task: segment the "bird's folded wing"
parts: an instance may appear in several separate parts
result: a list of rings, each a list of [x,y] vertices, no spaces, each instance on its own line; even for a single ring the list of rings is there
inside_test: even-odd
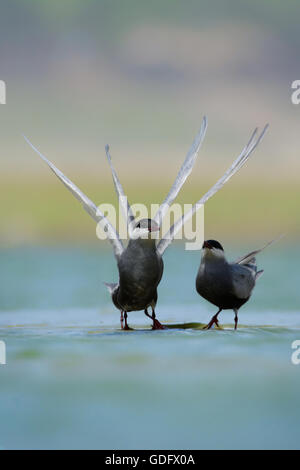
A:
[[[263,275],[264,271],[265,270],[261,270],[257,272],[255,278],[256,281]]]
[[[50,168],[55,174],[82,205],[85,210],[96,222],[100,222],[103,228],[106,233],[108,238],[112,245],[114,253],[117,259],[118,259],[124,250],[123,245],[116,230],[115,229],[104,215],[90,199],[70,180],[32,144],[26,136],[24,136],[25,140],[38,155],[47,163]]]
[[[280,240],[284,235],[281,235],[275,239],[272,240],[266,244],[261,248],[253,251],[241,257],[234,262],[237,264],[244,265],[248,263],[254,257],[259,253],[269,246],[276,242]]]
[[[177,196],[181,188],[190,174],[192,170],[194,165],[200,148],[206,133],[207,125],[207,120],[205,116],[204,116],[201,127],[199,132],[194,140],[192,145],[188,152],[184,162],[181,167],[174,183],[165,199],[159,208],[154,218],[160,227],[162,221],[170,207],[173,202]]]
[[[254,287],[255,283],[255,274],[249,270],[237,264],[233,264],[231,267],[231,275],[234,295],[241,299],[246,299],[250,296],[251,292]]]
[[[197,203],[193,205],[192,209],[175,222],[157,245],[157,249],[161,255],[162,255],[174,238],[176,234],[181,228],[197,211],[201,207],[217,192],[221,189],[230,178],[244,165],[254,150],[258,145],[262,139],[269,125],[266,125],[261,133],[257,138],[257,133],[258,129],[255,129],[248,143],[239,156],[221,178],[208,191]]]
[[[111,170],[115,188],[122,211],[126,222],[128,230],[130,226],[130,225],[135,219],[126,195],[125,194],[122,186],[115,170],[113,166],[111,156],[109,151],[109,147],[107,144],[105,148],[108,162]]]

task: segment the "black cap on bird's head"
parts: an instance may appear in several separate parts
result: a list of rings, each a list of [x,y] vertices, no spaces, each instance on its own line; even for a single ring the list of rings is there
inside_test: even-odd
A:
[[[211,250],[215,248],[216,249],[223,251],[224,251],[223,247],[222,246],[218,241],[214,240],[207,240],[205,241],[204,242],[202,248],[206,248]]]

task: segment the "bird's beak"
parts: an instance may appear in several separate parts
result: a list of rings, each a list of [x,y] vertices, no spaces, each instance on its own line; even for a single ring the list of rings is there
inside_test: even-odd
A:
[[[149,227],[148,231],[151,232],[158,232],[160,229],[160,227],[158,226],[154,227]]]
[[[204,241],[202,248],[205,249],[203,248],[211,249],[212,248],[210,244],[206,241]]]

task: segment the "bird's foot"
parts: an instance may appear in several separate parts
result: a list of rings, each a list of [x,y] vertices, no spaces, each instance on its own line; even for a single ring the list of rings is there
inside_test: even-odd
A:
[[[129,331],[134,330],[128,326],[127,320],[128,316],[126,310],[124,313],[124,320],[125,324],[123,330]]]
[[[167,328],[161,324],[157,319],[154,319],[152,327],[152,330],[163,330]]]
[[[207,330],[211,329],[214,324],[218,327],[219,327],[219,323],[217,319],[218,318],[213,317],[209,323],[205,326],[204,325],[203,330]]]
[[[125,325],[123,329],[123,330],[128,331],[132,331],[135,330],[127,325]]]

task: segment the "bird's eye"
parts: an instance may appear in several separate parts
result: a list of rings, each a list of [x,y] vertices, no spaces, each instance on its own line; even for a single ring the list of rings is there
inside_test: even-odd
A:
[[[136,227],[139,228],[140,228],[140,223],[138,223]]]

